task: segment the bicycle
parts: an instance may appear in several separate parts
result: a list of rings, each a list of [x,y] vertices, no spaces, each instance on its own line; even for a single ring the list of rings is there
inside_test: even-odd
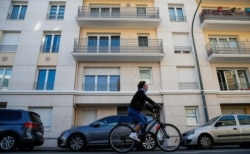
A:
[[[146,140],[141,143],[143,144],[149,140],[154,140],[160,148],[162,150],[168,152],[172,152],[176,150],[180,147],[182,141],[182,137],[180,132],[178,128],[172,124],[166,123],[161,122],[160,117],[160,112],[153,112],[153,119],[148,122],[147,123],[145,129],[146,127],[145,139]],[[137,142],[129,137],[129,135],[132,131],[134,127],[126,124],[120,124],[116,126],[110,131],[109,138],[109,142],[113,150],[120,153],[125,153],[131,151],[135,146]],[[158,124],[156,128],[156,129],[155,133],[152,133],[152,129],[154,128],[156,124]]]

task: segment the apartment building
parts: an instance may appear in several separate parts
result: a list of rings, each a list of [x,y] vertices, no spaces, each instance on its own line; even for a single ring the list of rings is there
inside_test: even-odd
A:
[[[137,83],[141,80],[146,80],[149,86],[148,96],[162,105],[162,117],[166,122],[175,124],[182,131],[201,125],[208,119],[220,114],[233,113],[250,113],[250,92],[249,88],[250,74],[250,19],[249,12],[250,2],[246,0],[240,0],[236,2],[232,0],[203,0],[200,5],[198,0],[185,1],[181,0],[84,0],[0,0],[0,108],[17,108],[35,111],[40,114],[46,129],[44,146],[56,146],[56,139],[62,131],[73,126],[87,124],[99,118],[113,114],[126,114],[128,105],[134,93],[137,89]],[[196,19],[192,22],[194,13],[199,4]],[[192,34],[195,40],[195,45],[193,45]]]

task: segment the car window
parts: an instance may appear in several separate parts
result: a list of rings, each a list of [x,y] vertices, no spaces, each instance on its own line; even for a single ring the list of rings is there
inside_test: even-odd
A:
[[[99,120],[96,122],[94,122],[100,124],[100,126],[111,125],[117,125],[119,120],[119,117],[117,116],[110,116],[112,117],[107,117]]]
[[[213,124],[219,117],[219,116],[216,117],[210,120],[205,124],[202,126],[208,126]]]
[[[240,126],[241,125],[250,125],[250,116],[248,115],[239,115],[237,116],[238,118]]]
[[[236,121],[234,116],[228,115],[229,116],[224,116],[220,118],[218,122],[222,123],[221,124],[220,126],[232,126],[236,125]]]
[[[1,110],[0,115],[0,121],[16,121],[20,120],[22,116],[21,112],[17,111],[13,111],[9,110],[10,111]]]
[[[31,119],[32,122],[41,123],[42,123],[40,118],[40,114],[39,116],[38,114],[33,112],[29,112]]]

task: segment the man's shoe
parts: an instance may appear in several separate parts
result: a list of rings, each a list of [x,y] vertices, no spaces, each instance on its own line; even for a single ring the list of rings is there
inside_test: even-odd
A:
[[[137,132],[131,132],[129,136],[129,138],[130,138],[139,142],[141,142],[141,141],[138,137],[136,133]]]

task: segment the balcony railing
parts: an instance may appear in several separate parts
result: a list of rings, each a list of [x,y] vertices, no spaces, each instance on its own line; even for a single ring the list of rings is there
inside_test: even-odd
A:
[[[119,44],[117,43],[116,42],[115,46],[88,46],[88,39],[75,39],[74,46],[74,53],[163,53],[163,47],[162,40],[160,39],[151,39],[147,41],[149,42],[143,42],[140,46],[140,44],[137,39],[123,39],[119,40]]]
[[[220,90],[223,91],[227,91],[242,90],[250,90],[250,85],[247,83],[243,83],[233,84],[221,83],[219,84],[220,86]]]
[[[0,45],[0,52],[3,51],[16,51],[17,49],[17,45]]]
[[[203,9],[201,14],[200,17],[201,23],[205,20],[225,20],[242,21],[250,21],[250,14],[246,12],[242,11],[232,12],[229,10],[222,10],[222,11],[210,9]]]
[[[210,42],[206,45],[208,56],[212,55],[213,54],[250,54],[250,41],[240,41],[236,42],[222,42],[218,43]]]
[[[33,89],[36,90],[53,90],[54,88],[54,83],[44,82],[38,82],[40,83],[36,82],[35,82],[33,86]]]
[[[159,9],[154,7],[146,7],[146,12],[144,13],[138,13],[137,10],[139,8],[135,7],[122,7],[114,8],[117,10],[114,12],[107,12],[109,13],[103,12],[91,12],[91,7],[78,6],[78,17],[93,18],[159,18]]]
[[[50,46],[46,45],[42,45],[41,44],[40,49],[41,52],[50,53],[50,52],[55,53],[59,52],[59,45],[54,46],[56,45],[48,45]]]
[[[0,90],[7,90],[8,88],[9,82],[0,82]]]
[[[82,90],[87,92],[94,91],[107,91],[111,92],[120,91],[120,83],[100,83],[96,84],[88,83],[83,83],[82,86]]]

